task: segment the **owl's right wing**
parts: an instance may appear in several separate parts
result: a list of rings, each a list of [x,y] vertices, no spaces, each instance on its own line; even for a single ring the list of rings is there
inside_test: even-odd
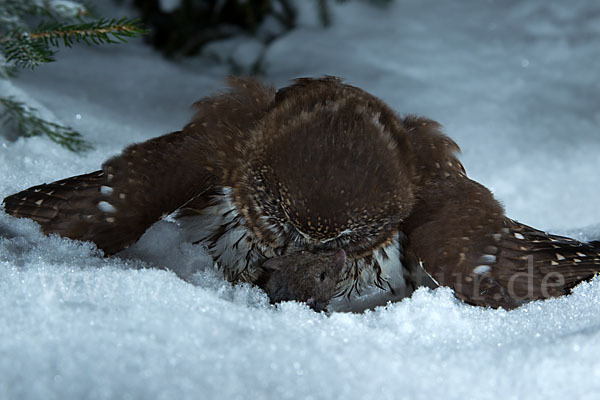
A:
[[[113,254],[132,244],[144,233],[147,228],[163,216],[172,212],[187,201],[207,190],[211,184],[211,176],[203,170],[181,161],[192,137],[181,132],[174,132],[125,149],[121,155],[108,160],[102,165],[102,170],[32,187],[7,197],[3,201],[6,212],[12,216],[29,218],[39,223],[46,234],[54,233],[74,239],[93,242],[107,254]]]
[[[101,170],[30,188],[7,197],[3,201],[6,212],[14,216],[30,218],[38,222],[46,234],[55,233],[69,238],[93,242],[107,254],[113,254],[136,242],[150,225],[191,201],[201,200],[202,194],[209,192],[215,184],[222,184],[228,172],[236,167],[236,161],[243,157],[243,144],[248,138],[251,131],[270,106],[274,98],[274,90],[251,78],[230,78],[228,82],[230,89],[222,94],[204,98],[195,104],[196,113],[192,120],[183,130],[155,138],[126,148],[120,155],[105,162]]]

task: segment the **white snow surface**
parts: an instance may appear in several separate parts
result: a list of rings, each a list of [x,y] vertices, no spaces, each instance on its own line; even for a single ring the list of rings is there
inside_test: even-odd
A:
[[[600,279],[579,285],[571,296],[529,304],[510,312],[472,307],[455,300],[450,289],[419,290],[412,298],[362,314],[316,314],[297,302],[270,307],[266,295],[256,287],[226,284],[202,249],[184,242],[176,225],[168,220],[156,224],[137,244],[122,255],[106,258],[91,244],[42,235],[34,222],[0,214],[0,399],[466,399],[597,399],[600,395]],[[400,113],[418,113],[440,121],[463,149],[462,159],[470,176],[491,188],[506,207],[508,215],[536,227],[589,240],[600,239],[600,16],[596,0],[563,1],[419,1],[397,1],[388,9],[373,8],[360,1],[334,5],[334,25],[325,32],[315,21],[312,2],[302,1],[301,27],[274,42],[266,52],[265,79],[280,86],[299,76],[337,75],[385,100]],[[127,45],[92,49],[83,47],[61,51],[57,62],[23,74],[13,84],[56,116],[82,132],[96,148],[80,157],[41,137],[13,141],[0,136],[0,198],[30,186],[97,169],[102,161],[129,144],[181,128],[190,114],[189,104],[222,88],[227,68],[204,59],[168,62],[137,40]],[[127,11],[103,1],[101,11],[118,16]]]

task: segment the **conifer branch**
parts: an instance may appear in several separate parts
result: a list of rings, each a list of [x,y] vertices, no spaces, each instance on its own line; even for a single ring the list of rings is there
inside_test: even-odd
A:
[[[66,25],[58,23],[48,23],[40,25],[31,33],[28,36],[31,41],[41,41],[47,46],[59,47],[61,41],[67,47],[71,47],[74,42],[83,42],[89,45],[109,43],[113,44],[126,42],[126,38],[133,37],[147,32],[140,25],[139,21],[135,19],[122,18],[118,20],[112,19],[101,19],[97,21]]]
[[[39,135],[45,135],[51,140],[61,145],[74,152],[78,152],[91,149],[91,145],[82,139],[81,135],[70,127],[66,127],[59,124],[47,121],[38,116],[38,110],[15,100],[11,97],[5,98],[0,97],[0,105],[2,109],[0,113],[0,121],[6,124],[10,122],[15,124],[20,136],[29,137]]]
[[[32,69],[43,63],[55,61],[54,57],[55,51],[49,48],[41,41],[34,41],[30,39],[26,33],[19,32],[15,32],[10,39],[6,38],[0,39],[0,49],[4,56],[7,62],[21,68],[27,68]]]
[[[43,63],[54,61],[55,50],[50,47],[59,47],[61,43],[67,47],[71,47],[74,43],[83,42],[88,45],[111,44],[126,42],[126,38],[133,37],[146,32],[136,19],[123,18],[118,20],[101,19],[97,21],[65,25],[58,22],[42,23],[31,32],[26,32],[22,29],[15,29],[10,35],[0,38],[0,48],[7,61],[20,67],[32,69]]]
[[[125,18],[117,19],[99,19],[93,15],[93,10],[87,5],[75,0],[0,0],[0,79],[8,79],[15,76],[17,68],[34,68],[43,63],[54,61],[57,48],[63,45],[70,48],[74,43],[82,42],[88,45],[96,45],[108,43],[123,43],[128,38],[147,33],[136,19]],[[47,121],[40,117],[37,110],[10,97],[0,97],[0,122],[13,124],[20,136],[46,135],[55,142],[73,151],[81,151],[92,147],[83,140],[80,134],[71,128]],[[33,27],[38,21],[42,22]]]

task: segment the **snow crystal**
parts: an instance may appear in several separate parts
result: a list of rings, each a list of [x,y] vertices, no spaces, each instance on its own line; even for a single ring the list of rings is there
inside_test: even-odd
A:
[[[260,289],[247,285],[231,285],[224,280],[202,248],[186,243],[175,223],[168,220],[153,225],[137,244],[116,256],[105,258],[93,245],[41,234],[35,222],[0,216],[0,399],[244,399],[332,399],[526,398],[531,399],[597,398],[600,394],[600,278],[578,285],[571,296],[528,304],[510,312],[468,306],[455,299],[450,289],[419,289],[412,298],[363,314],[316,314],[300,303],[289,302],[274,308]],[[600,57],[600,19],[594,0],[573,3],[536,0],[525,2],[478,1],[442,2],[435,0],[397,1],[387,10],[360,2],[332,3],[334,23],[327,31],[316,23],[312,2],[301,2],[300,27],[274,42],[266,51],[265,78],[279,86],[298,76],[336,74],[385,100],[400,113],[418,113],[440,121],[463,149],[462,159],[470,176],[492,188],[509,215],[532,225],[584,240],[600,239],[600,134],[600,79],[595,64]],[[190,115],[190,103],[221,88],[227,68],[201,59],[178,64],[166,61],[138,41],[123,46],[61,50],[56,63],[46,65],[13,81],[15,88],[92,141],[96,149],[79,157],[42,137],[12,140],[0,135],[0,198],[29,186],[95,170],[125,145],[181,128]],[[126,9],[105,1],[97,4],[119,16]]]

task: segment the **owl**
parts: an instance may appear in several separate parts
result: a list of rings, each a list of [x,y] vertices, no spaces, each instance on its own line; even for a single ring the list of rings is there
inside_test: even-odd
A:
[[[336,281],[329,307],[333,310],[360,310],[409,296],[419,285],[451,287],[458,298],[472,305],[513,308],[529,301],[563,295],[580,282],[592,278],[600,269],[600,242],[583,243],[570,238],[548,234],[508,218],[503,209],[487,188],[469,178],[457,157],[459,146],[443,133],[438,122],[412,115],[401,117],[379,99],[334,77],[302,78],[279,90],[250,78],[230,78],[228,91],[196,102],[194,118],[181,130],[127,147],[121,154],[106,161],[100,170],[23,190],[4,199],[5,212],[37,221],[44,232],[95,243],[107,255],[117,253],[136,242],[153,223],[172,214],[190,242],[204,246],[229,281],[259,283],[267,261],[275,259],[279,269],[301,264],[304,256],[324,263],[342,249],[344,258],[341,268],[334,268]]]

